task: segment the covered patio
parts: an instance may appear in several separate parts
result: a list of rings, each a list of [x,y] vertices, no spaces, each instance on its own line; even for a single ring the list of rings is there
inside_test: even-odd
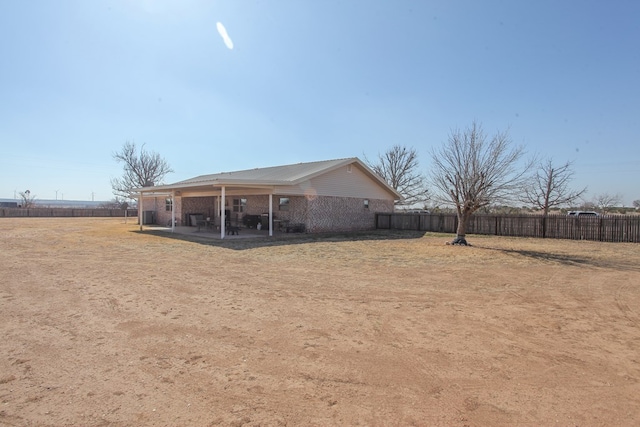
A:
[[[171,210],[171,215],[167,227],[153,227],[157,229],[165,229],[173,233],[190,234],[195,232],[220,239],[231,238],[261,237],[272,236],[283,231],[281,220],[274,220],[274,213],[273,190],[242,186],[232,186],[228,191],[227,186],[222,186],[218,189],[209,187],[205,188],[185,188],[164,192],[152,187],[147,191],[143,190],[139,191],[138,200],[138,206],[144,206],[144,198],[165,198]],[[237,206],[238,210],[232,214],[230,208],[237,207],[227,205],[227,196],[234,200],[245,200],[246,195],[255,196],[268,196],[268,210],[260,215],[252,215],[261,217],[260,228],[243,227],[240,222],[245,216],[241,206]],[[213,205],[207,208],[208,215],[196,218],[196,224],[191,224],[190,213],[185,211],[181,204],[179,210],[177,200],[183,201],[194,198],[214,200]],[[138,209],[140,230],[145,226],[143,219],[144,209]],[[238,197],[241,199],[233,199],[233,197]],[[222,201],[225,201],[224,209]],[[262,225],[266,220],[267,224]]]

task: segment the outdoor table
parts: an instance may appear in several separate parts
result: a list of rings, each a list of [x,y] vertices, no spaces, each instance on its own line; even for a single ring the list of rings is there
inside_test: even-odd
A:
[[[204,225],[205,230],[206,229],[213,229],[214,227],[214,221],[210,220],[206,220],[202,219],[204,220],[197,220],[196,224],[197,224],[198,230],[199,232]]]

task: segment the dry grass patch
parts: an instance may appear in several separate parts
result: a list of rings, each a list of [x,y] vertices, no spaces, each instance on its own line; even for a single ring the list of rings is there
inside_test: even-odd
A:
[[[393,232],[218,241],[137,230],[137,225],[118,219],[0,219],[0,331],[0,424],[9,425],[525,425],[636,425],[640,424],[640,245],[470,236],[471,247],[445,246],[451,236]]]

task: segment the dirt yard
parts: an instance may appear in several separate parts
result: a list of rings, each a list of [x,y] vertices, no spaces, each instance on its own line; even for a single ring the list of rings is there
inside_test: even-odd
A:
[[[0,425],[14,426],[218,426],[424,425],[429,426],[640,426],[640,245],[467,236],[474,247],[444,246],[451,236],[399,233],[222,241],[175,238],[164,232],[139,232],[136,224],[119,219],[2,219],[0,230]]]

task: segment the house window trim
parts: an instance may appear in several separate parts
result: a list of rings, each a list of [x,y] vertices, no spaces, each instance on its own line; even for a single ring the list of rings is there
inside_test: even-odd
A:
[[[290,209],[290,203],[291,201],[289,197],[281,197],[279,198],[278,209],[280,211],[289,211]]]
[[[245,198],[233,198],[232,201],[232,212],[237,213],[244,213],[246,209],[247,203],[247,199]]]

